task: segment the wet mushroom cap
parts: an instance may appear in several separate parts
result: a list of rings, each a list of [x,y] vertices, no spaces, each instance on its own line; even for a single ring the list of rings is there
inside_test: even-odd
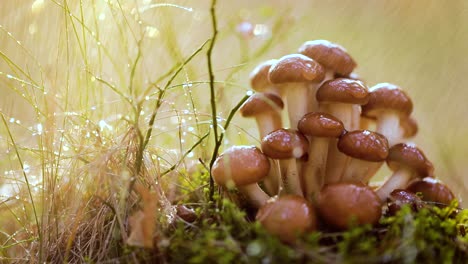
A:
[[[256,115],[267,112],[278,111],[284,108],[284,103],[280,97],[273,93],[256,93],[248,98],[244,103],[239,110],[243,117],[251,117]]]
[[[363,105],[368,103],[369,99],[369,94],[368,90],[366,86],[362,81],[344,78],[337,78],[339,79],[330,80],[323,83],[317,91],[316,97],[319,102],[337,102],[342,103]]]
[[[271,66],[269,72],[269,79],[271,83],[275,84],[290,83],[315,82],[319,82],[323,80],[325,75],[325,71],[321,65],[312,59],[306,56],[299,54],[289,54],[278,59],[276,63]]]
[[[403,167],[411,168],[420,178],[428,176],[432,177],[434,169],[432,164],[426,157],[422,151],[414,145],[405,143],[400,143],[393,146],[389,149],[389,153],[387,159],[387,164],[394,172]]]
[[[394,215],[400,210],[402,206],[407,205],[414,211],[418,211],[424,207],[424,204],[420,197],[419,197],[415,194],[409,191],[401,189],[394,189],[390,194],[388,198],[387,197],[388,212],[390,215]]]
[[[343,230],[349,228],[351,223],[360,225],[363,224],[375,224],[379,221],[382,212],[380,199],[370,187],[362,184],[346,183],[335,183],[335,184],[324,185],[318,196],[317,203],[318,212],[324,223],[336,229]]]
[[[387,83],[381,83],[374,86],[369,89],[370,94],[368,103],[362,106],[362,115],[368,117],[372,118],[376,118],[380,113],[385,112],[392,110],[398,113],[403,116],[409,116],[413,110],[413,106],[412,101],[408,95],[401,89],[397,86],[393,84]]]
[[[279,159],[302,158],[307,152],[309,143],[305,136],[298,131],[293,129],[287,129],[281,128],[270,133],[263,138],[261,143],[261,147],[264,153],[269,157],[275,159]]]
[[[318,137],[339,137],[344,131],[344,127],[343,123],[339,119],[332,115],[326,113],[320,112],[312,112],[307,114],[299,121],[298,126],[299,131],[303,134]]]
[[[385,161],[389,153],[389,148],[387,139],[382,135],[378,133],[367,130],[356,130],[344,134],[340,138],[337,145],[339,150],[345,154],[354,158],[363,160],[379,162],[380,161]]]
[[[315,60],[319,63],[326,67],[343,76],[348,76],[354,69],[357,65],[353,58],[351,57],[343,47],[337,44],[330,42],[326,40],[312,40],[304,43],[299,49],[299,53],[303,54]]]
[[[280,240],[289,243],[294,243],[298,235],[315,230],[317,227],[317,223],[315,211],[309,202],[302,197],[295,195],[285,195],[268,202],[260,208],[256,216],[256,220],[260,222],[264,228],[274,235],[278,236]]]
[[[455,196],[449,188],[444,184],[437,180],[433,178],[423,178],[425,179],[415,181],[410,184],[406,189],[411,192],[416,193],[422,193],[422,200],[434,202],[444,204],[448,204],[455,199]]]
[[[256,183],[262,180],[268,173],[270,169],[270,163],[267,157],[255,146],[232,146],[224,152],[216,159],[212,169],[212,174],[215,182],[222,186],[227,186],[232,183],[236,186],[242,186]]]
[[[251,86],[255,91],[262,92],[270,86],[272,85],[268,78],[268,73],[270,69],[271,65],[273,65],[277,61],[276,59],[272,59],[264,62],[255,67],[250,74],[250,82]]]

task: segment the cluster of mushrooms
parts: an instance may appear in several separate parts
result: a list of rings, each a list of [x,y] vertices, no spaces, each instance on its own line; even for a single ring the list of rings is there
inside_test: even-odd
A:
[[[400,87],[389,83],[380,83],[368,88],[354,71],[356,63],[343,47],[325,40],[306,41],[299,49],[297,54],[291,54],[261,63],[250,73],[251,86],[256,92],[239,108],[243,117],[255,118],[261,139],[261,148],[254,146],[233,146],[223,152],[216,160],[211,172],[216,183],[224,188],[230,189],[235,188],[246,197],[251,205],[257,209],[256,218],[267,230],[287,243],[293,243],[299,235],[316,230],[345,230],[352,225],[377,224],[383,213],[396,211],[403,204],[411,204],[415,210],[423,206],[422,200],[446,204],[455,198],[452,192],[443,184],[434,178],[433,165],[419,148],[406,141],[417,133],[417,125],[411,114],[413,107],[411,99]],[[381,184],[370,183],[371,179],[385,162],[393,172]],[[288,120],[282,120],[284,109],[287,109]]]

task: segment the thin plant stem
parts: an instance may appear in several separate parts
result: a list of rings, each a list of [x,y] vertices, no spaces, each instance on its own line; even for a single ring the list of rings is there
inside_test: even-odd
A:
[[[210,98],[212,117],[212,124],[214,135],[215,145],[212,157],[209,168],[210,168],[209,193],[209,200],[213,202],[214,190],[214,182],[213,178],[211,174],[211,169],[213,165],[219,150],[219,139],[218,135],[217,112],[216,104],[215,83],[215,79],[213,71],[212,60],[212,52],[214,48],[215,43],[218,32],[217,27],[216,13],[215,12],[216,0],[212,0],[210,10],[211,17],[212,23],[213,34],[211,40],[210,45],[207,52],[207,61],[209,74],[210,86]]]

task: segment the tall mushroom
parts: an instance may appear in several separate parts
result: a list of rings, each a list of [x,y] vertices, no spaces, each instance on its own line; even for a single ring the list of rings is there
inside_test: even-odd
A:
[[[281,57],[276,63],[272,65],[269,71],[269,78],[270,82],[280,87],[286,95],[286,102],[288,109],[289,120],[291,128],[296,128],[298,122],[308,111],[310,102],[308,100],[308,83],[313,82],[318,83],[322,81],[324,77],[324,70],[321,65],[316,62],[312,59],[300,54],[291,54]]]
[[[303,157],[307,154],[308,142],[304,135],[303,135],[296,130],[290,129],[285,129],[281,128],[272,132],[263,138],[261,143],[261,147],[265,155],[273,159],[279,159],[280,161],[281,174],[285,183],[286,191],[298,195],[303,196],[301,185],[300,173],[296,159],[299,159]]]
[[[407,117],[411,114],[413,107],[412,101],[408,95],[396,85],[385,83],[381,83],[370,88],[370,94],[368,103],[362,106],[362,115],[368,117],[377,119],[377,132],[381,133],[388,139],[390,146],[397,144],[401,140],[400,125],[400,120]]]
[[[257,213],[256,218],[268,232],[278,237],[282,241],[291,244],[295,242],[298,236],[311,231],[316,230],[317,226],[316,214],[310,203],[302,197],[295,195],[284,195],[271,200],[261,207]]]
[[[413,178],[433,177],[433,171],[434,169],[432,164],[426,157],[422,151],[413,144],[400,143],[395,145],[389,149],[389,154],[387,158],[387,164],[394,173],[385,181],[383,185],[376,190],[376,192],[382,201],[385,201],[391,192],[396,189],[404,189]]]
[[[253,94],[241,107],[240,110],[241,115],[245,117],[255,117],[258,126],[260,138],[262,138],[271,132],[282,127],[281,112],[284,106],[283,102],[279,96],[273,93],[268,92],[260,93]],[[265,188],[270,195],[276,195],[278,191],[280,175],[279,169],[275,161],[271,161],[271,168],[269,174],[264,180]]]
[[[351,157],[349,161],[342,177],[342,181],[349,182],[357,182],[367,184],[371,177],[376,173],[388,156],[389,150],[387,139],[383,136],[381,134],[366,130],[356,130],[347,133],[340,137],[337,146],[340,151]]]
[[[344,131],[344,127],[342,122],[334,116],[321,112],[312,112],[307,114],[299,121],[298,128],[301,133],[309,137],[309,153],[307,162],[303,165],[302,176],[304,180],[305,197],[311,201],[313,201],[315,196],[320,190],[324,183],[328,149],[330,138],[338,138]]]
[[[316,96],[322,110],[336,117],[342,121],[346,130],[356,130],[359,126],[360,106],[367,103],[369,99],[367,88],[361,81],[343,78],[326,81],[318,90]],[[327,164],[327,183],[338,182],[341,177],[346,166],[347,156],[341,153],[337,148],[335,142],[331,141],[329,146],[329,150]]]
[[[332,229],[344,230],[349,228],[351,224],[363,225],[364,224],[377,224],[381,216],[381,203],[378,197],[371,188],[365,185],[349,183],[337,183],[335,184],[325,185],[319,194],[317,202],[317,208],[320,218],[324,220],[325,225]]]
[[[221,154],[216,160],[212,168],[211,173],[215,182],[220,185],[227,188],[232,188],[237,187],[241,193],[247,196],[252,205],[258,208],[264,204],[270,197],[261,189],[257,183],[264,179],[267,176],[270,169],[270,164],[268,159],[256,146],[232,146]]]
[[[280,96],[282,96],[281,91],[278,87],[270,82],[268,78],[268,73],[272,65],[278,61],[276,59],[272,59],[261,63],[254,68],[250,74],[250,82],[252,89],[253,89],[258,92],[269,92],[274,93]]]

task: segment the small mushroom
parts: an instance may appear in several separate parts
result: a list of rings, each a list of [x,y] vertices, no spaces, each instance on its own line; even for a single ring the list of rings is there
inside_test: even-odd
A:
[[[302,197],[295,195],[284,195],[271,200],[259,209],[256,218],[268,232],[278,237],[282,241],[286,243],[293,244],[297,239],[297,237],[305,233],[313,231],[317,229],[316,213],[310,203]]]
[[[412,179],[427,177],[427,176],[432,177],[434,168],[431,162],[427,159],[422,151],[413,144],[400,143],[395,145],[389,149],[389,154],[387,158],[387,166],[394,172],[376,192],[382,201],[385,201],[391,192],[396,189],[404,189]]]
[[[257,183],[263,180],[268,175],[270,168],[270,164],[268,159],[256,146],[232,146],[221,154],[214,162],[211,172],[213,178],[216,183],[224,187],[230,188],[237,187],[241,193],[247,196],[250,202],[257,208],[265,204],[270,197],[261,189]]]
[[[410,183],[406,189],[411,192],[416,193],[421,193],[422,197],[422,200],[430,202],[434,202],[438,204],[448,205],[454,200],[456,199],[452,191],[444,184],[438,180],[430,177],[426,177],[421,180],[417,180]]]
[[[378,223],[382,213],[381,203],[379,198],[371,188],[365,185],[350,183],[337,183],[333,184],[325,185],[319,194],[317,202],[317,209],[320,217],[323,221],[325,225],[333,229],[344,230],[349,228],[351,224],[363,225],[364,224],[369,224],[373,225]]]
[[[300,173],[296,159],[299,159],[303,157],[307,154],[308,146],[308,142],[304,135],[303,135],[296,130],[290,129],[285,129],[281,128],[272,132],[263,138],[261,143],[261,147],[266,156],[271,158],[280,160],[281,174],[285,183],[286,190],[294,194],[302,196],[303,195],[301,185]]]
[[[240,112],[243,117],[255,117],[258,127],[260,136],[261,139],[269,133],[282,127],[281,112],[284,106],[283,102],[280,97],[273,93],[257,93],[249,97],[240,108]]]
[[[308,83],[320,83],[324,77],[324,71],[323,67],[312,59],[300,54],[291,54],[282,57],[274,64],[271,67],[269,71],[269,78],[270,82],[280,87],[286,95],[286,102],[288,109],[289,120],[291,128],[296,128],[299,120],[309,111],[310,104],[314,104],[308,100],[309,91],[308,90]]]
[[[389,151],[388,143],[385,137],[378,133],[366,130],[355,130],[342,135],[338,141],[338,149],[345,154],[351,157],[342,176],[342,181],[349,182],[358,182],[366,184],[370,179],[378,170],[386,159],[388,155]]]
[[[326,168],[328,149],[330,138],[338,138],[344,131],[344,127],[342,122],[334,116],[321,112],[312,112],[307,114],[299,121],[298,128],[301,133],[309,137],[309,153],[307,162],[303,166],[302,174],[304,179],[305,197],[311,201],[313,201],[315,196],[320,190],[324,183]]]
[[[393,215],[394,215],[400,210],[402,206],[407,205],[412,209],[412,211],[416,212],[423,208],[424,204],[422,200],[418,196],[413,193],[406,190],[400,189],[396,189],[391,192],[387,200],[388,214]]]
[[[327,112],[337,117],[343,122],[345,129],[350,130],[355,130],[359,128],[360,112],[361,114],[360,106],[368,103],[369,99],[369,95],[367,87],[363,82],[357,80],[342,78],[337,78],[339,79],[330,80],[322,84],[318,90],[316,96],[322,110]]]
[[[283,96],[280,89],[276,85],[272,84],[268,78],[268,73],[271,66],[277,62],[275,58],[261,63],[253,69],[250,75],[250,82],[252,89],[258,92],[268,92],[273,93],[281,97]]]
[[[381,83],[370,88],[370,95],[368,103],[362,106],[362,115],[368,117],[377,119],[377,132],[383,134],[388,140],[391,147],[401,141],[400,122],[401,119],[409,117],[413,108],[412,102],[409,96],[397,86],[389,83]]]

